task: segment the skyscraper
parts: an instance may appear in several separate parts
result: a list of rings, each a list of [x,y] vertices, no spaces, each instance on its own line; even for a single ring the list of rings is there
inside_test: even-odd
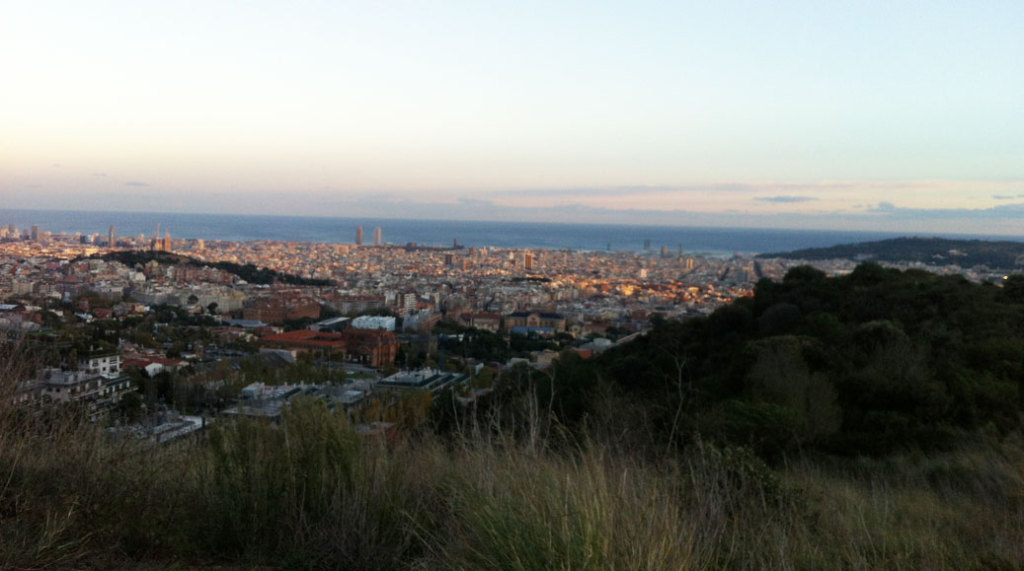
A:
[[[380,246],[382,243],[382,230],[379,226],[374,229],[374,245]]]
[[[362,245],[363,241],[363,227],[361,226],[357,226],[356,233],[356,237],[355,241],[356,245]]]
[[[39,237],[39,230],[37,225],[32,225],[31,230],[31,239],[34,241],[38,241]]]
[[[112,248],[116,246],[116,236],[114,224],[110,224],[108,232],[108,246]]]

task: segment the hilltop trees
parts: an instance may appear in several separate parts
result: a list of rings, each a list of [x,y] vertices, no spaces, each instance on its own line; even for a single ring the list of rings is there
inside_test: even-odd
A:
[[[663,324],[643,339],[611,351],[590,366],[626,392],[650,405],[647,409],[664,439],[675,426],[673,411],[684,410],[683,425],[690,433],[752,446],[768,456],[808,447],[846,454],[880,453],[903,448],[949,447],[958,438],[978,430],[1001,435],[1020,427],[1024,341],[1024,278],[1010,277],[1005,289],[971,283],[959,276],[940,276],[913,270],[902,272],[866,262],[846,277],[830,278],[812,267],[793,268],[781,283],[762,280],[752,297],[721,308],[705,319]]]

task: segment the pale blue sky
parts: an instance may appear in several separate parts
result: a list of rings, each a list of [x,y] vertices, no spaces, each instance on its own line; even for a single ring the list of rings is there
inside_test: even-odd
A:
[[[64,208],[346,215],[350,214],[711,224],[929,230],[1024,234],[1019,213],[1024,205],[1024,2],[339,2],[0,2],[0,199],[10,208]]]

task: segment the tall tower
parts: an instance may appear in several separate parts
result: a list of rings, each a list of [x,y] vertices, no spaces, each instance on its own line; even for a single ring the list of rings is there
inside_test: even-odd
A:
[[[356,245],[362,245],[363,241],[363,227],[361,226],[357,226],[356,233],[356,239],[355,241]]]
[[[534,263],[534,258],[533,253],[527,251],[524,255],[524,269],[528,271],[533,269]]]
[[[168,252],[172,251],[172,242],[170,234],[168,230],[165,234],[163,250]]]
[[[108,246],[112,248],[116,246],[116,236],[114,224],[110,224],[108,232]]]
[[[39,232],[38,225],[32,225],[31,230],[31,240],[34,241],[38,241],[39,237]]]
[[[374,245],[379,246],[382,244],[382,228],[378,226],[374,230]]]

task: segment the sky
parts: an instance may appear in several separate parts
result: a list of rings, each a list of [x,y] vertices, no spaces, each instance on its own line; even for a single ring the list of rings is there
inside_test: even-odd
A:
[[[200,2],[0,0],[0,201],[6,208],[354,216],[912,231],[1024,235],[1024,1],[898,1],[648,2],[414,1]]]

